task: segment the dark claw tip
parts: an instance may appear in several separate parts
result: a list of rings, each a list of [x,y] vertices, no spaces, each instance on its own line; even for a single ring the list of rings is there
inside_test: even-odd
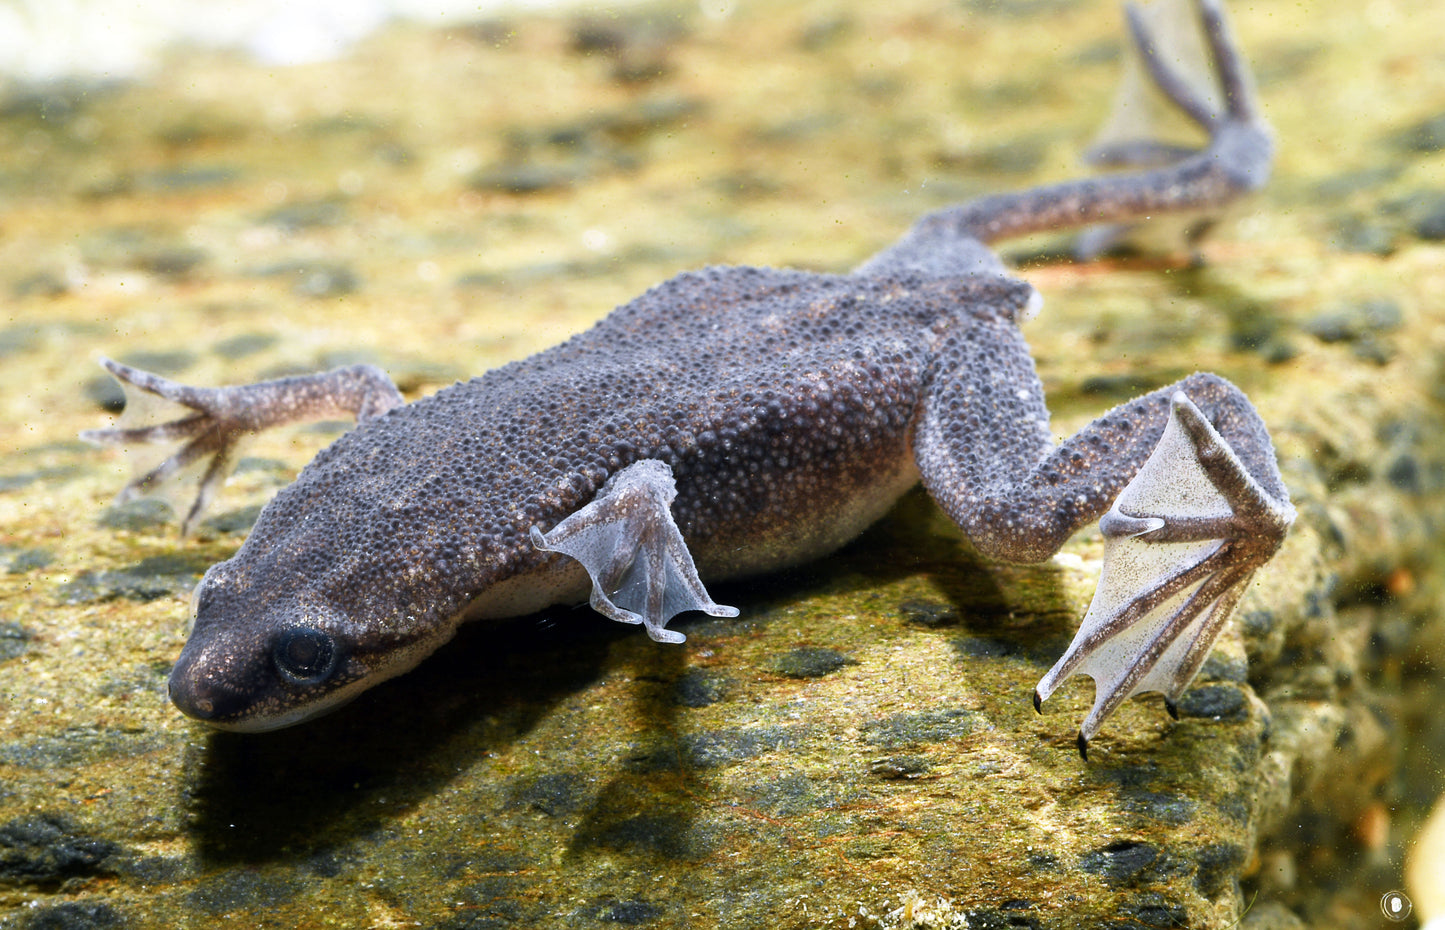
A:
[[[1082,760],[1088,762],[1088,741],[1081,731],[1077,739],[1077,746],[1079,754]]]
[[[1042,699],[1038,691],[1033,692],[1033,705],[1036,713],[1042,714]]]
[[[1171,700],[1165,699],[1164,704],[1167,712],[1175,721],[1179,720],[1179,713],[1177,705]]]

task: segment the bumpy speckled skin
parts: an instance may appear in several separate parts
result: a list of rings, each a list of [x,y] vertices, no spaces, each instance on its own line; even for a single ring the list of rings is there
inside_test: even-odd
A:
[[[679,488],[672,512],[706,580],[798,563],[836,548],[882,514],[918,477],[910,446],[942,342],[953,332],[1009,328],[1033,291],[1027,284],[1001,277],[939,279],[837,276],[751,268],[714,268],[669,279],[563,345],[369,419],[325,450],[266,507],[240,552],[208,573],[200,592],[197,626],[174,674],[215,683],[207,699],[216,717],[270,689],[270,637],[289,624],[322,625],[343,639],[361,674],[364,654],[388,654],[417,638],[432,644],[474,598],[506,579],[558,570],[559,557],[538,551],[527,538],[530,526],[551,527],[592,499],[607,478],[634,461],[657,458],[671,466]],[[1033,415],[1047,424],[1041,391],[1033,391]],[[1010,456],[992,463],[994,482],[1013,466]],[[999,346],[992,364],[1006,369]],[[1033,368],[1025,351],[1015,362]],[[1012,429],[1001,445],[1018,442]]]
[[[1271,157],[1269,134],[1254,110],[1216,0],[1197,0],[1228,106],[1218,117],[1187,94],[1153,55],[1155,81],[1211,133],[1210,147],[1167,168],[987,198],[924,217],[894,245],[846,276],[752,268],[712,268],[668,280],[560,346],[406,405],[376,370],[362,368],[237,388],[196,390],[108,362],[121,380],[195,411],[160,427],[96,431],[97,441],[191,438],[170,462],[131,485],[142,490],[187,461],[214,455],[197,508],[216,484],[236,439],[247,430],[338,407],[357,410],[360,425],[320,454],[263,512],[237,556],[211,569],[197,590],[194,628],[171,676],[171,696],[184,711],[218,726],[261,730],[295,723],[407,668],[449,638],[464,618],[508,616],[587,596],[589,578],[544,535],[573,514],[591,512],[610,477],[645,459],[649,475],[674,475],[677,494],[669,510],[704,581],[759,572],[821,556],[853,538],[919,480],[982,552],[1018,562],[1047,558],[1079,527],[1098,518],[1137,475],[1159,513],[1112,515],[1106,534],[1134,547],[1191,539],[1196,565],[1162,563],[1107,595],[1111,604],[1048,677],[1046,690],[1117,637],[1160,629],[1110,669],[1119,678],[1081,731],[1081,745],[1113,707],[1144,683],[1182,692],[1252,571],[1270,557],[1293,517],[1267,431],[1246,398],[1221,378],[1200,374],[1116,408],[1055,448],[1043,393],[1018,322],[1038,301],[1030,285],[1007,276],[986,243],[1033,230],[1214,209],[1264,182]],[[1199,598],[1144,625],[1138,618],[1201,579],[1216,612]],[[1171,460],[1150,457],[1173,415],[1193,424]],[[1177,514],[1171,510],[1171,475],[1197,475]],[[1136,16],[1131,21],[1141,49],[1150,43]],[[656,639],[667,616],[648,622]]]

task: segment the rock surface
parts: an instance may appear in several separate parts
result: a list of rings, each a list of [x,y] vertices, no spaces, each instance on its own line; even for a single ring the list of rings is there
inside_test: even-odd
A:
[[[1445,98],[1437,57],[1445,9],[1424,0],[1306,8],[1273,0],[1232,10],[1281,144],[1276,181],[1203,245],[1203,262],[1029,263],[1048,306],[1028,329],[1062,434],[1130,394],[1206,368],[1242,385],[1272,427],[1301,519],[1171,721],[1154,695],[1127,703],[1081,761],[1072,741],[1093,691],[1074,681],[1036,717],[1029,692],[1067,643],[1098,574],[1101,539],[1086,531],[1051,563],[1020,568],[981,561],[921,494],[832,560],[715,594],[743,617],[685,623],[686,645],[667,648],[579,608],[470,631],[423,666],[326,720],[252,738],[206,732],[168,707],[163,681],[184,637],[187,592],[205,566],[234,552],[258,506],[328,438],[323,430],[259,438],[197,540],[178,541],[160,509],[106,510],[126,464],[73,441],[116,401],[95,383],[94,355],[148,360],[196,383],[240,382],[362,358],[385,365],[410,396],[554,343],[665,276],[711,261],[845,269],[892,239],[920,212],[975,193],[1066,177],[1111,96],[1121,27],[1109,2],[860,5],[838,12],[788,0],[706,15],[694,7],[643,7],[609,19],[512,17],[438,31],[395,27],[338,62],[277,70],[226,59],[177,56],[153,84],[97,92],[56,108],[0,107],[0,187],[7,201],[0,279],[11,295],[0,352],[0,927],[1039,927],[1332,927],[1381,927],[1380,895],[1400,888],[1401,848],[1442,786],[1445,640],[1438,545],[1445,513],[1445,338],[1435,113],[1407,102]]]

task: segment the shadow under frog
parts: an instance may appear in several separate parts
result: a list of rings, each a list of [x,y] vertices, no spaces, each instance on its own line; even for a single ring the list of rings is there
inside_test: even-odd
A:
[[[597,624],[579,611],[555,609],[546,616],[533,616],[458,635],[463,648],[439,654],[425,679],[398,678],[310,728],[285,730],[265,736],[215,731],[195,748],[187,766],[194,774],[185,799],[198,854],[206,864],[257,863],[344,848],[441,789],[469,767],[521,739],[560,702],[586,688],[607,672],[609,647],[627,631]],[[370,738],[381,731],[389,735],[384,741]]]
[[[192,753],[186,801],[198,856],[207,867],[337,855],[443,788],[481,760],[504,752],[567,701],[614,674],[627,679],[629,707],[616,707],[611,717],[645,725],[603,784],[581,787],[598,772],[558,771],[499,780],[491,797],[470,799],[467,807],[477,818],[530,807],[549,816],[575,815],[580,819],[569,847],[573,856],[601,847],[638,855],[695,853],[694,798],[679,786],[679,773],[716,763],[710,755],[736,753],[739,748],[707,743],[716,733],[690,744],[679,689],[690,669],[685,651],[634,644],[626,627],[598,623],[586,608],[558,608],[491,627],[463,627],[456,645],[429,661],[427,676],[404,676],[383,684],[341,711],[309,726],[260,735],[214,731]],[[825,559],[740,586],[722,585],[719,590],[746,609],[743,620],[685,620],[677,626],[693,641],[748,634],[768,625],[778,610],[813,595],[851,598],[913,575],[925,574],[953,617],[934,633],[942,638],[1006,643],[1005,650],[1040,656],[1067,643],[1070,607],[1053,570],[1041,568],[1029,573],[1037,599],[1058,606],[1026,627],[997,625],[995,617],[1012,609],[988,562],[972,553],[956,531],[928,532],[938,519],[925,495],[915,491],[854,543]],[[767,675],[768,669],[724,667],[726,676]],[[387,732],[385,742],[368,736]]]

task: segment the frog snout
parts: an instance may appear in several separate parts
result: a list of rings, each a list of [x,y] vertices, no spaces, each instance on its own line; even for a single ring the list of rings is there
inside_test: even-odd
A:
[[[224,668],[206,667],[203,655],[185,649],[169,675],[168,692],[173,704],[186,715],[206,722],[231,720],[245,713],[254,703],[254,696],[230,682]]]
[[[237,692],[204,680],[188,680],[172,675],[167,689],[172,703],[187,716],[203,721],[224,720],[240,713],[251,703],[247,697]]]

